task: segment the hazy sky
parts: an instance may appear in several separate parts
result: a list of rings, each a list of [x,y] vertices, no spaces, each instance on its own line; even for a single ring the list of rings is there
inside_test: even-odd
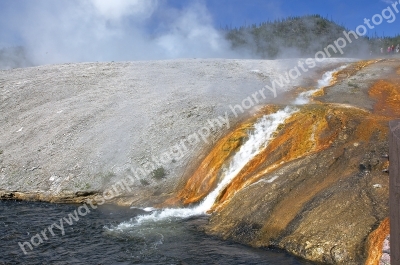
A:
[[[376,14],[381,14],[383,9],[392,4],[392,0],[301,0],[191,0],[28,0],[1,0],[0,5],[0,47],[15,46],[25,46],[36,64],[90,61],[105,61],[138,60],[204,57],[236,58],[244,56],[230,51],[229,45],[218,31],[219,27],[238,26],[293,16],[312,14],[319,14],[352,29],[364,23],[364,18],[370,19]],[[400,22],[396,19],[391,24],[384,20],[380,25],[368,31],[368,35],[397,35],[400,31]]]

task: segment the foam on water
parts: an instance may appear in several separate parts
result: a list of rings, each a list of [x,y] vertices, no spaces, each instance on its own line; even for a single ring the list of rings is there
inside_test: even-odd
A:
[[[339,67],[331,71],[329,71],[323,74],[322,78],[318,81],[318,85],[316,89],[311,90],[300,93],[296,99],[294,100],[293,104],[297,105],[301,105],[308,104],[312,95],[321,89],[330,85],[332,81],[333,77],[333,74],[347,67],[347,64],[343,66]]]
[[[229,164],[225,169],[223,173],[222,179],[215,189],[210,193],[206,197],[199,205],[193,207],[183,208],[167,208],[165,209],[152,211],[150,214],[138,216],[128,222],[124,222],[115,227],[107,228],[110,230],[124,230],[129,229],[134,226],[142,225],[151,222],[168,221],[176,219],[188,218],[194,216],[204,215],[209,210],[210,210],[219,194],[237,175],[243,168],[250,161],[265,148],[273,137],[273,133],[277,130],[278,126],[284,123],[286,119],[293,115],[298,110],[292,107],[287,107],[284,109],[262,117],[254,125],[254,131],[249,134],[249,138],[241,147],[238,152],[234,155]]]

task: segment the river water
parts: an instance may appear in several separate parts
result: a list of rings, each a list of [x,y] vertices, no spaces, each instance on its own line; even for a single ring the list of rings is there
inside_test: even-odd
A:
[[[122,230],[116,228],[122,223],[128,221],[136,216],[146,214],[143,210],[106,206],[100,207],[83,216],[79,216],[79,220],[70,225],[64,222],[64,236],[58,228],[53,229],[55,235],[47,234],[47,241],[42,236],[43,244],[34,239],[37,246],[32,246],[32,250],[25,245],[26,255],[18,243],[30,242],[32,237],[54,223],[59,223],[60,219],[77,209],[77,205],[30,202],[0,201],[0,264],[166,264],[272,264],[277,265],[312,264],[281,251],[269,249],[256,249],[206,235],[202,228],[208,221],[207,216],[200,216],[184,219],[170,219],[146,224]]]

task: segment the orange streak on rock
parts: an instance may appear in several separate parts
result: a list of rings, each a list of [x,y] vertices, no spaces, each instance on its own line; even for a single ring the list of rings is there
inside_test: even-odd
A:
[[[220,194],[211,211],[218,210],[233,197],[236,192],[260,179],[267,174],[284,164],[294,160],[328,148],[336,139],[348,137],[340,134],[349,119],[361,118],[361,122],[356,132],[357,141],[363,140],[367,141],[371,139],[373,132],[372,128],[378,128],[382,131],[388,131],[382,124],[382,116],[372,115],[360,109],[331,105],[304,105],[300,112],[296,113],[281,126],[270,144],[245,166],[232,182]],[[240,126],[219,141],[182,188],[175,197],[167,201],[165,205],[181,203],[188,204],[197,202],[204,198],[218,183],[224,165],[238,149],[247,136],[257,118],[253,118]],[[276,111],[277,107],[270,106],[263,109],[259,116]]]
[[[393,80],[393,79],[389,81],[381,80],[377,82],[370,88],[369,93],[370,97],[376,100],[376,103],[374,107],[374,113],[388,117],[400,117],[400,80]]]
[[[305,204],[314,198],[316,195],[341,179],[345,178],[351,172],[343,171],[339,176],[332,174],[322,177],[320,181],[316,183],[313,181],[306,179],[302,183],[283,198],[274,209],[269,216],[262,229],[261,236],[253,242],[255,246],[259,247],[264,246],[265,242],[269,242],[275,239],[287,228],[290,223],[299,213]]]
[[[182,191],[178,194],[178,198],[185,204],[196,202],[205,197],[215,186],[218,180],[221,168],[228,158],[240,147],[241,143],[247,135],[246,131],[251,128],[251,124],[243,124],[233,132],[229,134],[220,141],[219,141],[215,147],[207,156],[189,180]]]
[[[383,245],[385,239],[390,232],[390,222],[389,218],[386,218],[379,226],[379,227],[370,234],[368,238],[368,244],[367,249],[368,253],[368,257],[365,263],[365,265],[379,265],[380,260],[382,255]]]
[[[221,175],[223,166],[238,149],[248,136],[248,132],[252,129],[255,121],[264,114],[268,114],[277,111],[278,107],[270,105],[263,107],[259,114],[251,118],[247,121],[239,126],[220,140],[211,151],[187,181],[184,187],[178,192],[176,196],[166,201],[162,206],[168,206],[180,204],[189,204],[197,202],[202,199],[215,188]]]
[[[388,122],[391,118],[383,116],[371,114],[361,120],[360,124],[359,124],[355,133],[357,140],[367,142],[371,140],[374,135],[376,131],[372,130],[370,128],[374,128],[378,131],[383,132],[385,132],[378,135],[380,137],[379,140],[385,140],[387,139],[388,127],[386,122]]]
[[[211,211],[218,210],[232,198],[236,192],[257,181],[283,164],[323,150],[331,146],[334,141],[339,140],[346,141],[347,137],[343,132],[348,122],[358,120],[359,124],[353,136],[355,141],[370,141],[377,131],[386,132],[378,135],[386,135],[387,127],[383,121],[389,119],[383,116],[369,113],[364,110],[332,104],[326,105],[317,104],[301,106],[301,111],[295,114],[290,118],[277,131],[275,137],[264,150],[260,150],[259,154],[246,165],[218,197]],[[179,204],[188,204],[198,202],[215,188],[222,174],[223,167],[234,154],[245,140],[258,117],[253,117],[220,140],[211,151],[175,197],[167,201],[164,205]],[[268,106],[262,110],[259,116],[265,115],[277,110],[277,106]],[[321,189],[330,183],[329,179],[321,185]],[[308,199],[297,201],[300,207]],[[316,187],[314,191],[321,190]],[[314,194],[311,189],[309,194]]]
[[[219,197],[212,210],[217,210],[231,199],[237,191],[257,181],[268,173],[278,168],[283,164],[322,150],[330,146],[332,142],[339,134],[339,132],[346,121],[345,114],[339,110],[320,105],[305,106],[304,109],[290,118],[274,140],[258,155],[254,159],[248,163],[238,175]]]

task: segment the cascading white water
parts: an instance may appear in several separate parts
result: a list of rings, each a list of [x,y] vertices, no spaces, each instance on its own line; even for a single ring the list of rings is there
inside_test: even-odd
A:
[[[333,78],[333,74],[347,67],[347,64],[343,66],[339,67],[331,71],[329,71],[323,74],[322,78],[318,81],[318,85],[316,89],[311,90],[300,93],[296,99],[294,100],[293,104],[298,105],[302,105],[306,104],[310,102],[310,98],[313,94],[321,89],[330,85]]]
[[[273,134],[277,129],[280,124],[285,123],[283,122],[298,110],[288,107],[285,108],[285,109],[263,117],[254,124],[254,131],[246,142],[233,157],[228,168],[224,173],[222,180],[217,186],[202,202],[197,208],[203,212],[209,211],[213,205],[220,192],[232,181],[248,162],[249,162],[261,151],[266,148],[271,139]]]
[[[160,210],[152,210],[150,214],[137,216],[132,220],[128,222],[124,222],[109,230],[121,230],[130,229],[131,227],[164,220],[188,218],[194,216],[204,215],[213,205],[220,192],[232,181],[248,162],[249,162],[260,152],[266,147],[272,138],[273,133],[275,132],[280,124],[285,123],[283,122],[298,110],[288,106],[284,110],[280,110],[275,113],[263,116],[254,125],[254,131],[250,134],[248,139],[241,147],[231,160],[229,165],[225,167],[221,180],[213,191],[207,195],[200,204],[194,207],[182,208],[168,208]],[[318,82],[318,86],[316,89],[300,93],[293,103],[297,105],[301,105],[309,103],[311,96],[317,91],[331,84],[334,73],[343,69],[348,65],[344,65],[331,71],[326,72]],[[147,207],[145,210],[149,210]]]
[[[225,169],[222,177],[216,188],[210,193],[206,197],[198,206],[185,208],[168,208],[160,210],[154,210],[151,214],[138,216],[129,222],[124,222],[118,225],[115,229],[121,230],[128,229],[133,226],[145,223],[149,221],[151,222],[174,218],[186,218],[205,214],[213,205],[220,192],[232,181],[243,168],[250,161],[265,148],[273,137],[273,134],[277,129],[279,125],[284,123],[286,119],[293,115],[298,110],[292,107],[286,107],[286,108],[275,113],[263,116],[254,125],[254,131],[250,134],[248,139],[241,147],[231,160],[229,165]]]

